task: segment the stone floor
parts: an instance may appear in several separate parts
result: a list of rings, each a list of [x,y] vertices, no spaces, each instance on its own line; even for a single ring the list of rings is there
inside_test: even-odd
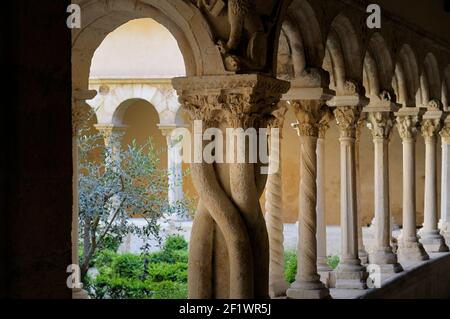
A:
[[[339,255],[340,253],[341,237],[340,226],[327,226],[327,255]],[[178,221],[170,225],[166,224],[163,228],[165,229],[164,234],[175,234],[177,233],[183,235],[187,241],[189,241],[192,225],[192,221]],[[296,250],[297,245],[298,231],[297,224],[284,224],[284,245],[286,250]],[[132,236],[126,239],[119,249],[120,252],[128,252],[139,253],[143,243],[142,239]],[[367,227],[363,227],[363,240],[365,245],[370,245],[373,238],[371,233],[371,229]],[[156,240],[148,240],[151,246],[151,250],[159,250],[160,247]],[[133,223],[137,225],[144,225],[145,220],[141,219],[133,219]],[[396,237],[400,234],[400,230],[393,230],[393,236]]]

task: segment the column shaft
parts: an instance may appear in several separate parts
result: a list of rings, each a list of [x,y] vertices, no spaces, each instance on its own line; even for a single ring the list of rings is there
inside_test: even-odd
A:
[[[336,288],[365,289],[367,274],[358,257],[358,230],[356,179],[356,167],[355,144],[356,126],[360,113],[359,107],[351,107],[339,106],[334,111],[337,123],[340,128],[340,166],[341,184],[340,197],[341,231],[341,258],[336,274]]]
[[[282,212],[283,212],[282,185],[281,152],[279,147],[270,148],[269,165],[269,172],[274,172],[268,175],[266,187],[265,209],[266,211],[265,218],[269,239],[270,253],[269,276],[269,293],[272,298],[275,297],[284,296],[289,286],[284,277],[284,247],[283,224]],[[272,171],[277,168],[275,172]]]
[[[441,211],[440,230],[446,241],[448,246],[450,243],[450,162],[450,139],[441,131],[442,141],[442,158],[441,197]]]
[[[319,273],[323,272],[327,272],[332,270],[327,261],[327,252],[326,245],[327,247],[326,228],[325,195],[325,139],[320,137],[317,141],[317,202],[316,206],[317,214],[317,266]]]
[[[442,113],[438,107],[433,106],[433,100],[430,104],[429,110],[425,113],[422,125],[422,134],[425,140],[425,185],[424,208],[424,221],[423,228],[420,232],[421,239],[420,241],[428,253],[433,252],[441,252],[448,251],[445,241],[438,228],[437,186],[437,175],[436,164],[437,160],[436,156],[437,134],[441,127],[441,123]]]

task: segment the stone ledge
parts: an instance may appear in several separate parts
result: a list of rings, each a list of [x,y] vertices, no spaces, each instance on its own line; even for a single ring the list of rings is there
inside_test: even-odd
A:
[[[430,260],[419,262],[409,262],[401,263],[405,271],[390,276],[383,281],[383,286],[377,289],[359,290],[329,289],[333,299],[420,299],[443,298],[450,298],[450,277],[448,274],[450,267],[450,253],[430,253]]]

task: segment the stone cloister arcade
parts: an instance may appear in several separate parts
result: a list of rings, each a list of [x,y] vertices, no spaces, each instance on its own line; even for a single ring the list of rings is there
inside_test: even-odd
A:
[[[104,103],[112,90],[116,100],[107,104],[118,106],[127,100],[139,98],[149,101],[155,106],[160,117],[160,128],[170,137],[170,131],[181,124],[178,111],[179,106],[194,120],[202,120],[205,128],[281,128],[292,125],[283,120],[288,107],[295,112],[297,122],[292,124],[297,133],[301,152],[300,161],[298,267],[296,281],[289,287],[283,277],[283,237],[281,172],[266,176],[258,173],[260,164],[192,164],[192,177],[199,199],[191,235],[189,259],[189,298],[247,298],[286,297],[295,299],[326,298],[348,296],[348,290],[359,295],[368,288],[368,273],[380,276],[382,286],[396,273],[404,273],[429,259],[450,264],[446,242],[450,245],[450,116],[450,46],[446,42],[395,16],[383,11],[381,29],[369,29],[366,24],[366,1],[308,0],[278,1],[255,0],[256,6],[249,6],[250,1],[226,1],[230,11],[221,6],[222,1],[154,0],[79,1],[83,15],[83,26],[72,33],[72,62],[73,162],[76,173],[76,137],[89,109]],[[152,18],[169,30],[177,41],[185,62],[186,76],[175,78],[169,83],[110,81],[88,82],[92,56],[107,34],[129,21],[140,18]],[[325,186],[327,182],[324,166],[327,131],[333,121],[339,130],[340,153],[335,169],[340,171],[340,198],[336,198],[335,207],[339,206],[342,237],[340,263],[334,272],[326,264]],[[372,247],[364,247],[361,234],[360,189],[358,170],[360,134],[363,129],[372,134],[374,154],[374,207],[375,239]],[[389,178],[391,172],[389,162],[390,139],[396,130],[402,141],[402,234],[397,240],[398,249],[393,249],[391,226]],[[425,174],[423,200],[424,221],[418,235],[415,228],[423,221],[417,219],[416,151],[415,146],[420,138],[425,141]],[[101,115],[97,114],[98,128],[113,131],[122,127],[120,112],[105,109]],[[72,230],[72,242],[76,244],[77,204],[77,182],[75,173],[73,181],[74,203]],[[283,154],[272,154],[271,164],[282,158]],[[259,200],[265,192],[265,208],[261,208]],[[442,160],[438,162],[438,147],[442,149]],[[438,185],[438,167],[441,174]]]

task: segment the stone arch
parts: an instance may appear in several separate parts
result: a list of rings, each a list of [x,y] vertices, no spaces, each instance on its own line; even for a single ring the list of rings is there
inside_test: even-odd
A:
[[[180,107],[176,93],[172,88],[162,88],[143,83],[144,84],[138,84],[100,85],[98,89],[100,93],[92,100],[88,102],[95,111],[98,117],[100,124],[107,124],[122,125],[123,117],[129,104],[128,101],[139,99],[149,102],[155,109],[159,117],[160,124],[174,124],[176,121],[176,114]]]
[[[366,83],[365,87],[368,94],[372,96],[378,96],[384,90],[392,93],[392,79],[394,75],[393,61],[391,53],[386,44],[384,39],[380,33],[374,33],[370,39],[364,59],[364,67],[363,71],[365,74]]]
[[[421,99],[420,81],[418,65],[416,55],[409,44],[403,44],[396,59],[397,61],[395,68],[395,77],[397,84],[397,93],[398,101],[404,105],[402,106],[409,106],[420,105],[422,98]]]
[[[361,50],[360,39],[353,25],[347,17],[340,13],[332,22],[326,45],[326,52],[323,65],[323,68],[331,74],[337,94],[343,94],[346,81],[351,80],[361,83],[363,75],[363,62],[361,56]]]
[[[293,63],[296,76],[300,76],[305,69],[306,68],[320,68],[325,54],[325,47],[323,41],[322,31],[316,13],[307,0],[294,0],[289,7],[282,28],[283,31],[286,35],[291,45]]]
[[[426,56],[423,64],[422,81],[422,89],[428,93],[422,96],[422,102],[425,106],[430,100],[436,99],[441,100],[442,86],[440,75],[439,66],[436,58],[433,53],[429,52]]]
[[[113,0],[104,1],[98,0],[91,1],[79,0],[78,3],[81,7],[83,28],[79,29],[73,29],[72,42],[73,88],[78,89],[87,89],[89,73],[92,57],[96,49],[107,35],[118,27],[131,20],[141,18],[151,18],[167,28],[177,41],[185,61],[187,75],[200,75],[225,74],[223,63],[219,52],[212,38],[212,33],[199,10],[192,5],[182,1],[174,0],[161,1],[155,0],[148,0],[144,2],[132,0],[117,1]]]

